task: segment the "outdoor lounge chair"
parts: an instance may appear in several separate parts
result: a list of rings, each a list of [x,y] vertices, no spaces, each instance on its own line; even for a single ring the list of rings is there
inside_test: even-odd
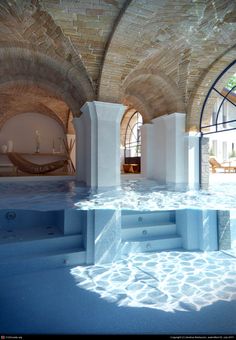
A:
[[[68,162],[68,160],[60,160],[49,163],[43,164],[37,164],[33,163],[22,157],[19,153],[12,152],[7,154],[10,160],[16,168],[17,172],[19,170],[28,173],[32,174],[36,174],[38,175],[48,173],[63,167],[67,166]]]
[[[221,163],[221,164],[214,158],[210,158],[209,161],[210,164],[212,169],[212,173],[216,173],[216,169],[224,169],[224,172],[232,172],[230,171],[235,172],[236,170],[236,166],[231,166],[229,162],[225,162],[225,164]]]

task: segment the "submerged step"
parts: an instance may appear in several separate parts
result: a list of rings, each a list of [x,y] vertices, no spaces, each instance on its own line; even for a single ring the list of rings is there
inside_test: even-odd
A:
[[[2,259],[0,262],[0,277],[10,275],[22,273],[27,272],[49,269],[54,269],[54,268],[71,266],[80,265],[84,265],[86,262],[86,250],[78,248],[67,250],[54,252],[50,252],[39,255],[31,256],[20,256],[12,258]]]
[[[174,236],[176,233],[176,224],[174,223],[164,223],[160,225],[154,225],[138,226],[134,226],[122,227],[121,233],[123,241],[124,240],[131,240],[131,241],[135,238],[140,237],[144,238],[147,237],[169,235],[173,234]]]
[[[175,223],[175,211],[156,211],[152,212],[132,211],[126,211],[122,212],[122,225],[127,227],[129,226],[156,225],[166,223]]]
[[[182,248],[182,238],[178,235],[164,235],[166,236],[161,236],[157,238],[151,237],[141,238],[137,238],[131,241],[126,241],[123,243],[122,252],[124,254],[136,252],[147,252],[151,251],[168,250],[173,249]]]
[[[65,236],[60,236],[44,239],[21,241],[5,243],[0,245],[0,261],[5,258],[20,256],[26,255],[31,256],[43,254],[50,252],[55,252],[73,249],[76,248],[82,248],[83,239],[82,235],[67,235]]]

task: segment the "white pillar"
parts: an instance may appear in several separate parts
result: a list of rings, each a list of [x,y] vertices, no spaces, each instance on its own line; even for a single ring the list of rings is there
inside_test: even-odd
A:
[[[144,169],[144,176],[148,178],[157,180],[161,184],[174,185],[181,185],[186,184],[185,163],[184,145],[185,125],[185,113],[172,113],[174,114],[160,116],[152,120],[152,124],[147,124],[142,127],[142,169]]]
[[[141,129],[142,137],[142,152],[141,163],[142,174],[147,178],[156,180],[161,184],[173,186],[186,186],[191,189],[199,189],[199,142],[200,134],[197,132],[185,132],[185,121],[186,115],[183,113],[172,113],[174,114],[164,115],[153,119],[150,124],[144,124]]]
[[[141,147],[141,172],[144,177],[149,178],[153,178],[154,174],[153,173],[153,132],[153,124],[143,124],[141,127],[141,142],[142,140]]]
[[[85,103],[83,107],[81,108],[82,114],[79,118],[74,118],[73,122],[76,130],[76,160],[77,180],[85,182],[86,186],[97,187],[103,187],[116,186],[120,185],[120,122],[125,109],[125,106],[119,104],[107,103],[94,101]]]
[[[152,138],[151,148],[150,152],[152,155],[152,162],[153,172],[152,170],[153,178],[155,179],[161,184],[166,184],[167,177],[166,179],[167,172],[166,165],[167,153],[166,146],[167,134],[165,121],[166,119],[166,115],[164,116],[158,117],[152,120],[153,125]]]
[[[186,173],[188,188],[191,189],[199,189],[200,184],[199,182],[200,178],[199,169],[199,160],[200,162],[199,155],[199,151],[200,133],[196,132],[189,132],[185,134],[185,147],[186,169]]]
[[[183,113],[174,113],[165,116],[166,128],[166,179],[167,184],[174,185],[179,184],[181,185],[186,184],[185,165],[184,141],[185,129],[185,119],[186,115]]]

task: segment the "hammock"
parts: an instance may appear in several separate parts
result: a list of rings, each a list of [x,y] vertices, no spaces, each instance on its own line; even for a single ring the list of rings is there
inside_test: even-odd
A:
[[[22,157],[19,153],[12,152],[7,154],[11,162],[16,166],[17,170],[20,170],[27,173],[34,174],[44,174],[66,166],[69,162],[66,160],[60,160],[49,163],[43,164],[36,164],[29,161]]]

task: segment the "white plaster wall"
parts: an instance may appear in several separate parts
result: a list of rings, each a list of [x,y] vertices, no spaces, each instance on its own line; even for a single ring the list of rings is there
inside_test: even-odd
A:
[[[63,138],[66,139],[62,126],[55,120],[47,116],[37,113],[24,113],[15,116],[11,118],[5,123],[0,131],[0,146],[7,143],[9,140],[13,140],[13,145],[14,151],[20,152],[33,153],[36,149],[35,132],[37,129],[40,133],[40,152],[52,152],[52,148],[53,140],[54,138],[55,147],[56,151],[60,151],[60,142],[59,138]]]
[[[156,180],[161,184],[174,185],[185,185],[188,181],[188,175],[186,170],[188,159],[188,152],[186,152],[185,131],[185,113],[174,113],[172,114],[159,117],[152,120],[152,124],[145,124],[142,128],[142,165],[143,175],[148,178]]]
[[[166,183],[166,157],[167,159],[166,150],[167,146],[166,141],[167,138],[166,133],[165,116],[163,116],[152,120],[154,127],[153,136],[152,153],[153,161],[152,159],[153,167],[153,178],[157,180],[161,183]]]
[[[185,134],[184,143],[185,141],[185,160],[186,160],[184,172],[189,189],[199,189],[199,150],[200,134],[195,132],[189,132]]]
[[[144,177],[150,178],[154,178],[153,168],[154,170],[153,161],[153,134],[154,130],[153,128],[153,124],[145,124],[141,126],[141,141],[142,139],[141,148],[141,172]]]
[[[73,123],[76,133],[76,171],[77,179],[80,181],[86,182],[87,183],[89,179],[87,178],[91,177],[91,168],[89,168],[87,164],[90,163],[89,160],[90,151],[91,147],[89,138],[88,137],[88,133],[91,134],[87,131],[86,126],[85,115],[81,115],[80,117],[77,117],[73,119]],[[86,138],[87,135],[87,140]]]
[[[185,157],[184,146],[185,124],[185,114],[181,113],[173,113],[173,114],[166,116],[166,158],[166,182],[171,184],[176,183],[186,183],[185,172]]]

